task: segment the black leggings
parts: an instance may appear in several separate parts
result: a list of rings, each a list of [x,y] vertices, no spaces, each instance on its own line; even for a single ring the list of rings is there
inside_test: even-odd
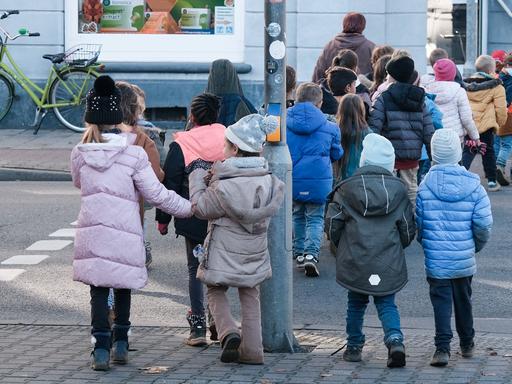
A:
[[[204,298],[203,283],[196,277],[199,264],[198,259],[193,255],[193,251],[194,247],[199,244],[190,239],[185,238],[186,244],[187,261],[189,278],[189,295],[192,313],[194,315],[200,316],[204,316]]]
[[[109,322],[109,313],[108,302],[109,288],[90,286],[91,306],[91,332],[93,335],[98,334],[108,334],[112,331]],[[131,298],[131,289],[114,289],[115,305],[114,304],[115,317],[114,322],[116,326],[127,327],[131,324],[129,320],[130,316]]]

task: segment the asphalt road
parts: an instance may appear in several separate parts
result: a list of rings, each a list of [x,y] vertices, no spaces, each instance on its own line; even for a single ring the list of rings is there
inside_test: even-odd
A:
[[[16,255],[41,254],[51,256],[38,264],[22,266],[0,265],[0,270],[21,268],[27,270],[12,281],[0,281],[0,323],[77,324],[89,324],[88,286],[72,281],[71,265],[72,259],[72,244],[60,251],[44,252],[25,251],[27,247],[39,240],[49,240],[48,234],[63,228],[73,228],[70,224],[76,219],[79,208],[79,193],[69,182],[0,182],[0,262]],[[509,253],[512,248],[512,219],[510,201],[512,197],[512,187],[491,195],[495,222],[491,242],[478,257],[478,272],[474,282],[474,316],[481,319],[480,325],[494,331],[511,329],[512,297],[512,260]],[[184,252],[184,240],[171,234],[163,237],[158,234],[154,225],[150,225],[148,238],[152,244],[154,261],[150,271],[150,282],[146,288],[134,294],[132,308],[132,322],[136,325],[157,325],[186,326],[185,315],[188,303],[186,262]],[[305,278],[299,271],[294,271],[294,322],[297,327],[343,329],[346,306],[346,292],[335,281],[334,259],[325,248],[320,261],[320,277],[316,279]],[[414,327],[429,328],[433,326],[432,313],[423,267],[423,253],[415,241],[407,251],[409,274],[409,283],[398,295],[398,303],[404,325]],[[377,325],[374,308],[370,307],[368,324]],[[154,212],[150,211],[146,214],[152,219]]]

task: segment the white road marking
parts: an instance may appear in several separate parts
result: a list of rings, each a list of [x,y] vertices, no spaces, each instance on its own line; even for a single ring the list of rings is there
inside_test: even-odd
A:
[[[34,243],[29,247],[25,250],[30,251],[56,251],[64,249],[64,248],[73,243],[73,241],[69,240],[42,240]]]
[[[69,224],[72,226],[77,226],[78,225],[78,221],[75,221]]]
[[[13,280],[20,275],[26,271],[23,269],[0,269],[0,281],[11,281]]]
[[[50,237],[75,237],[76,229],[74,228],[63,228],[65,229],[60,229],[53,233],[48,236]]]
[[[17,255],[7,259],[0,263],[0,264],[7,265],[34,265],[38,264],[42,261],[49,257],[48,255]]]

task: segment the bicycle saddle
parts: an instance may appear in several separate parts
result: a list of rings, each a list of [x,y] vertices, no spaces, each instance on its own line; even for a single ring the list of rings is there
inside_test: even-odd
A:
[[[61,63],[64,61],[65,55],[64,53],[60,53],[58,54],[47,54],[43,55],[43,58],[51,61],[52,63],[57,64]]]

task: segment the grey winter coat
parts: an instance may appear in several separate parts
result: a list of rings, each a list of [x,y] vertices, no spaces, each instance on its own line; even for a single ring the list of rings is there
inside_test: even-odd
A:
[[[397,160],[419,160],[421,157],[422,147],[425,143],[427,151],[430,155],[430,144],[434,129],[431,116],[425,104],[425,91],[421,88],[413,85],[402,83],[393,83],[388,89],[378,97],[374,104],[370,114],[369,125],[373,132],[381,135],[390,140],[394,147]]]
[[[338,241],[336,260],[336,279],[339,284],[352,291],[368,295],[381,296],[396,293],[406,285],[408,278],[404,250],[414,239],[416,228],[412,205],[407,195],[405,184],[383,168],[375,166],[365,166],[356,171],[354,175],[338,185],[333,193],[333,201],[329,204],[326,221],[331,241]]]
[[[190,187],[190,195],[194,213],[197,218],[209,220],[208,234],[204,244],[205,256],[198,269],[197,277],[206,284],[212,286],[255,287],[272,275],[267,243],[267,232],[271,217],[279,210],[284,197],[284,183],[270,174],[266,160],[260,157],[232,158],[215,164],[212,169],[209,186],[205,177],[209,174],[200,168],[189,175]]]

